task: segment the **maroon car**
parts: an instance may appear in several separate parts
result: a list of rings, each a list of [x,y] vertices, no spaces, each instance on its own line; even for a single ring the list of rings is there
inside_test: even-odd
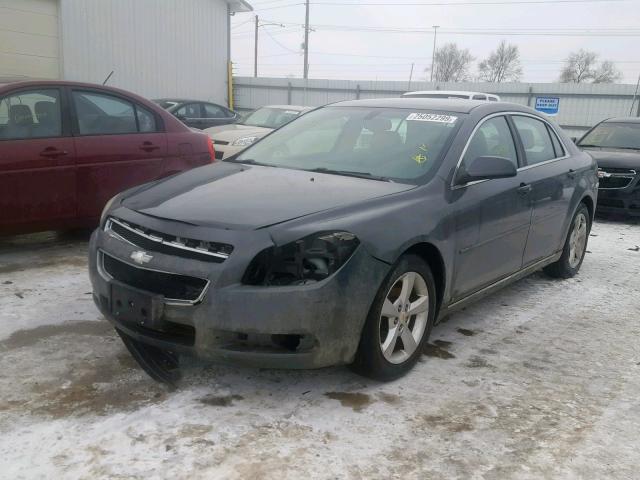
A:
[[[213,145],[206,134],[194,132],[157,105],[134,94],[118,89],[90,84],[60,81],[31,81],[0,84],[0,235],[44,230],[89,227],[97,224],[103,207],[112,196],[125,189],[214,161]]]

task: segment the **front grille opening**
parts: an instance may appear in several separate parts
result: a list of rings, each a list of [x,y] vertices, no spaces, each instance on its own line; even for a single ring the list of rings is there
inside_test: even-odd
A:
[[[607,178],[599,178],[599,188],[619,189],[624,188],[630,185],[634,178],[622,177],[611,177]]]
[[[106,254],[102,253],[104,271],[116,280],[122,283],[138,289],[162,295],[168,300],[176,300],[190,302],[195,302],[199,300],[207,285],[208,281],[200,278],[184,275],[154,271],[135,267],[114,258]]]
[[[167,321],[163,323],[162,330],[148,328],[134,323],[127,323],[126,327],[140,334],[159,340],[189,346],[193,346],[195,343],[195,329],[191,326],[179,324]]]
[[[215,242],[209,242],[193,239],[178,237],[142,227],[111,217],[107,222],[105,229],[112,231],[120,237],[134,245],[144,249],[184,258],[218,263],[222,263],[233,251],[232,245]]]

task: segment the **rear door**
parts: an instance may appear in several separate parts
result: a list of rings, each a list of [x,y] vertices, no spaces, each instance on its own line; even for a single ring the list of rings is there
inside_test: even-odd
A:
[[[203,103],[204,115],[205,118],[204,123],[207,125],[204,128],[228,124],[234,121],[235,114],[227,109],[218,105],[209,103]]]
[[[152,111],[134,102],[128,98],[97,89],[84,89],[70,88],[70,96],[73,110],[78,186],[77,193],[79,217],[90,219],[97,218],[108,200],[116,194],[126,189],[161,177],[164,170],[164,161],[167,154],[167,142],[161,118]]]
[[[202,129],[207,128],[206,123],[206,119],[204,118],[203,105],[199,102],[192,102],[184,105],[177,109],[173,114],[182,121],[186,126],[193,128]]]
[[[74,146],[68,123],[64,88],[44,86],[11,92],[0,99],[0,231],[28,229],[29,225],[44,227],[55,226],[56,222],[73,219],[76,214],[76,176]]]
[[[454,275],[454,300],[458,300],[519,270],[522,266],[522,259],[530,226],[531,208],[528,189],[519,173],[516,177],[476,181],[453,187],[452,198],[457,205],[456,220],[456,257]],[[498,156],[510,159],[517,168],[521,164],[511,126],[504,115],[485,118],[476,128],[462,158],[461,167],[481,156]]]
[[[525,156],[525,165],[520,171],[523,181],[532,187],[531,200],[533,207],[531,227],[524,255],[524,266],[552,255],[561,249],[564,241],[566,223],[577,182],[576,173],[572,168],[572,159],[566,154],[566,150],[549,124],[533,116],[513,115],[512,120]]]

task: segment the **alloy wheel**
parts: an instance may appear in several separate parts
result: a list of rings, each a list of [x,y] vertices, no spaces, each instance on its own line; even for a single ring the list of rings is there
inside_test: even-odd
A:
[[[417,272],[406,272],[397,279],[388,291],[383,304],[379,322],[380,348],[386,360],[394,364],[399,364],[408,360],[418,347],[425,332],[429,315],[429,293],[425,279]]]
[[[568,262],[571,268],[576,268],[582,259],[586,246],[588,234],[587,227],[588,224],[587,219],[584,213],[580,212],[574,220],[569,241],[569,255]]]

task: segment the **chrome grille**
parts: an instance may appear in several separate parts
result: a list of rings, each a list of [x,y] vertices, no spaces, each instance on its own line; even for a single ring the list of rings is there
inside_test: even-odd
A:
[[[137,247],[161,253],[197,260],[220,263],[227,259],[233,250],[233,246],[227,244],[183,238],[151,230],[110,216],[105,223],[105,231],[110,234]]]
[[[637,173],[634,169],[614,168],[608,168],[598,168],[599,189],[622,189],[628,187],[633,181]]]

